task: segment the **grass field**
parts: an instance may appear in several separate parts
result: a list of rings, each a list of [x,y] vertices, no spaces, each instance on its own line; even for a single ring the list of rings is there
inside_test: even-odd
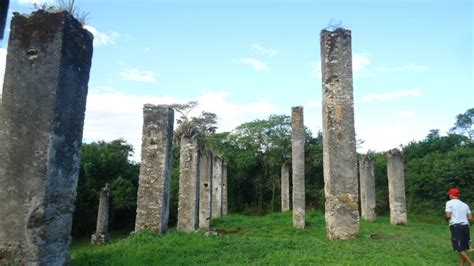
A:
[[[327,239],[324,218],[320,212],[307,212],[306,217],[306,230],[293,230],[291,212],[286,213],[277,213],[261,217],[253,217],[238,215],[231,215],[213,221],[213,230],[220,233],[216,236],[209,236],[202,232],[186,234],[170,229],[166,235],[159,235],[149,232],[142,232],[130,237],[123,233],[112,238],[112,243],[106,246],[98,247],[88,244],[89,238],[74,242],[71,248],[72,258],[72,265],[179,265],[202,264],[223,265],[238,264],[321,265],[457,265],[458,261],[457,253],[452,251],[448,226],[441,217],[409,217],[409,224],[405,226],[391,226],[388,217],[378,217],[376,222],[361,222],[360,238],[343,241],[331,241]]]

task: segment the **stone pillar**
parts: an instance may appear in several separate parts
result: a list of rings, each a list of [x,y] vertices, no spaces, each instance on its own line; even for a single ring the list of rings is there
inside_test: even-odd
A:
[[[323,94],[323,155],[325,190],[325,218],[328,238],[332,240],[353,238],[359,235],[358,186],[356,147],[354,121],[351,38],[351,31],[339,28],[333,31],[321,30],[321,37],[322,88]]]
[[[304,154],[305,148],[305,133],[304,128],[303,107],[299,106],[295,107],[292,107],[292,166],[293,200],[293,226],[298,229],[304,229],[305,225],[305,181],[304,164],[305,158]]]
[[[98,214],[97,219],[96,230],[95,234],[92,235],[91,240],[91,244],[100,245],[107,244],[109,241],[108,225],[109,223],[109,202],[110,196],[109,192],[108,183],[103,189],[102,187],[100,194]]]
[[[290,210],[290,195],[289,174],[289,168],[288,164],[282,164],[281,167],[281,212],[285,212]]]
[[[166,105],[157,105],[145,104],[143,110],[143,115],[144,119],[142,133],[141,164],[139,178],[139,184],[137,198],[137,205],[135,231],[147,228],[159,233],[163,233],[167,230],[169,215],[170,187],[170,183],[172,167],[172,147],[174,116],[174,110]]]
[[[191,136],[184,136],[181,138],[180,161],[179,197],[178,208],[178,214],[177,231],[192,232],[198,228],[199,222],[199,217],[198,213],[199,209],[199,173],[200,175],[199,166],[199,151],[198,134],[194,134]]]
[[[401,152],[397,149],[393,149],[388,152],[387,169],[388,182],[389,194],[390,218],[391,224],[396,225],[407,225],[406,197],[405,192],[404,169],[404,165],[403,158]]]
[[[199,209],[199,228],[204,229],[210,229],[211,212],[212,190],[212,152],[202,152],[200,155],[200,186]]]
[[[0,265],[65,265],[69,258],[68,249],[71,239],[70,235],[79,170],[79,166],[88,83],[92,56],[92,46],[93,36],[74,18],[67,12],[50,13],[40,10],[28,16],[17,14],[12,18],[2,98],[2,124],[0,128]]]
[[[4,35],[4,31],[6,23],[7,16],[8,14],[9,0],[4,0],[0,1],[0,40],[2,40]]]
[[[360,186],[361,210],[363,219],[369,221],[375,221],[376,217],[375,210],[376,205],[375,188],[374,162],[373,159],[370,155],[361,155],[359,162]]]
[[[228,181],[227,172],[227,166],[225,163],[223,168],[222,185],[222,214],[223,216],[228,214],[228,203],[227,186]]]
[[[222,217],[222,187],[223,165],[223,159],[219,156],[214,154],[213,159],[213,167],[212,184],[213,188],[212,195],[212,218]]]

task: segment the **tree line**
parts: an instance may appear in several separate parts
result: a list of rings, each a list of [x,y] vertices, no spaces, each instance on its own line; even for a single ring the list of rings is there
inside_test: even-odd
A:
[[[170,226],[175,226],[177,219],[179,168],[179,136],[187,133],[192,128],[197,128],[202,134],[202,141],[205,149],[211,150],[222,155],[228,166],[228,211],[252,215],[262,215],[280,210],[280,168],[283,163],[291,163],[291,117],[284,115],[272,115],[265,119],[256,120],[242,124],[230,132],[215,133],[216,116],[212,113],[204,112],[198,117],[188,117],[189,109],[196,106],[195,101],[187,105],[175,106],[180,114],[175,132],[175,141],[173,149],[173,165],[171,181]],[[463,192],[462,198],[469,203],[474,201],[474,130],[474,107],[457,116],[454,125],[446,136],[441,136],[439,130],[431,130],[423,140],[411,142],[402,148],[405,166],[405,180],[408,212],[412,213],[441,215],[444,210],[444,204],[447,199],[446,191],[451,187],[459,187]],[[90,235],[95,229],[100,189],[108,182],[111,193],[110,220],[110,230],[128,229],[133,230],[134,225],[139,170],[140,164],[129,160],[134,148],[124,140],[120,139],[109,142],[102,141],[83,144],[73,226],[73,236]],[[324,211],[323,146],[321,131],[315,135],[306,127],[305,164],[306,209]],[[375,162],[376,208],[377,215],[389,213],[387,174],[386,170],[387,158],[385,152],[369,152]]]

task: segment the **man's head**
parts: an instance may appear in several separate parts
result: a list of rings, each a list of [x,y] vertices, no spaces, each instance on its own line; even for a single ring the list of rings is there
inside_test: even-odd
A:
[[[459,189],[455,188],[451,188],[448,192],[449,197],[452,198],[458,198],[460,196],[461,192]]]

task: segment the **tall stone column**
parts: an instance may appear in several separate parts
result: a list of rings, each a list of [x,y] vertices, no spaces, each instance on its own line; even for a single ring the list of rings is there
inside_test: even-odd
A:
[[[93,234],[91,239],[91,243],[95,245],[101,245],[109,243],[108,223],[109,225],[109,204],[110,196],[109,192],[108,183],[103,189],[102,187],[100,194],[98,214],[97,219],[96,230],[95,234]]]
[[[8,14],[9,0],[4,0],[0,1],[0,40],[2,40],[4,35],[4,31],[6,23],[7,16]]]
[[[145,104],[143,108],[143,120],[141,158],[141,164],[139,176],[139,184],[137,198],[137,206],[135,227],[135,231],[147,228],[159,233],[164,233],[168,227],[170,192],[170,183],[172,167],[172,147],[174,116],[174,110],[166,105],[157,105]]]
[[[223,158],[217,155],[213,155],[213,167],[212,184],[213,188],[212,195],[212,218],[222,217],[222,194],[223,194],[222,190],[223,186],[222,187],[223,167]]]
[[[74,18],[67,12],[50,13],[40,10],[28,16],[16,14],[12,18],[1,106],[2,119],[0,129],[0,265],[65,265],[69,258],[68,249],[71,239],[70,235],[79,170],[79,166],[88,83],[92,56],[92,46],[93,36]]]
[[[323,154],[325,191],[325,218],[328,238],[333,240],[357,237],[359,233],[358,186],[356,148],[354,119],[352,67],[351,36],[351,31],[339,28],[333,31],[321,30],[321,37],[322,90],[323,94]]]
[[[298,229],[304,229],[305,225],[305,183],[304,166],[305,156],[304,158],[305,142],[304,122],[303,113],[303,107],[299,106],[295,107],[292,107],[292,166],[293,200],[293,226]]]
[[[225,163],[223,168],[223,172],[222,183],[223,181],[222,190],[222,215],[224,216],[228,214],[228,197],[227,193],[228,185],[227,187],[228,182],[227,169],[228,169],[226,164]]]
[[[198,134],[194,134],[191,136],[184,136],[181,138],[180,161],[179,197],[178,206],[178,215],[177,230],[185,232],[193,232],[199,227],[199,186],[200,180],[199,173],[200,175],[199,164],[199,151]]]
[[[200,186],[199,209],[199,228],[204,229],[210,229],[211,212],[212,190],[212,152],[200,152]]]
[[[289,168],[288,164],[282,164],[281,167],[281,208],[282,212],[289,211],[290,209],[290,195],[289,174]]]
[[[405,192],[404,169],[404,165],[403,158],[401,152],[397,149],[393,149],[388,152],[387,169],[388,182],[389,194],[390,218],[391,224],[396,225],[406,225],[407,223],[406,197]]]
[[[362,155],[359,160],[360,189],[361,206],[362,218],[368,221],[375,221],[376,217],[375,210],[376,205],[375,188],[374,162],[373,159],[370,155]]]

